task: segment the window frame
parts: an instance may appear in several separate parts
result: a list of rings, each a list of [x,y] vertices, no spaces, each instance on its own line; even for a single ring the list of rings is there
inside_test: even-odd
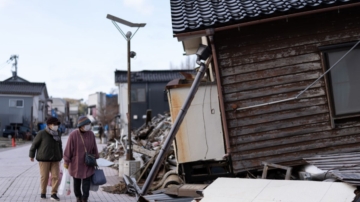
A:
[[[14,108],[24,108],[24,99],[9,99],[9,107]],[[22,101],[22,106],[18,106],[17,103],[18,101]],[[15,100],[15,106],[12,106],[11,103],[14,102]]]
[[[337,122],[341,122],[349,120],[351,120],[354,118],[360,118],[360,112],[357,112],[340,115],[336,115],[335,110],[335,105],[333,89],[333,85],[331,79],[331,70],[329,73],[324,76],[326,93],[330,114],[331,124],[332,128],[336,128]],[[325,72],[330,68],[328,52],[337,50],[339,51],[348,50],[358,42],[359,41],[354,41],[350,42],[346,42],[344,43],[325,46],[319,47],[320,52],[321,56],[321,64],[323,71],[324,72]],[[360,49],[360,45],[359,45],[354,49]]]

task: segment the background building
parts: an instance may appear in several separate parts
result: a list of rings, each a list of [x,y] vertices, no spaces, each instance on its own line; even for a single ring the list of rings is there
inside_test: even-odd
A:
[[[146,71],[132,72],[131,79],[131,128],[137,128],[141,126],[144,122],[146,115],[146,110],[151,109],[153,115],[162,114],[165,112],[169,112],[169,107],[168,100],[166,92],[166,86],[169,81],[176,79],[184,79],[184,76],[180,73],[194,73],[194,70],[155,70],[151,71],[147,70]],[[122,122],[127,124],[126,115],[128,110],[127,101],[127,71],[116,70],[115,73],[115,82],[118,87],[119,91],[118,97],[119,109]]]
[[[47,90],[45,83],[36,83],[30,82],[22,78],[17,76],[15,71],[14,76],[0,82],[0,134],[7,125],[14,125],[32,127],[36,130],[38,124],[44,123],[48,114],[48,104],[49,98]]]

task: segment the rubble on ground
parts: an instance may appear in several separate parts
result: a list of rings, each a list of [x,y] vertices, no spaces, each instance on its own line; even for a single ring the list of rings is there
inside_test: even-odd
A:
[[[141,162],[141,167],[134,176],[139,176],[135,179],[139,184],[143,183],[151,169],[156,157],[165,141],[168,134],[169,134],[171,127],[171,118],[169,114],[159,114],[140,127],[136,130],[132,132],[133,154],[135,159]],[[177,163],[175,157],[173,148],[171,148],[165,161],[158,174],[157,179],[159,183],[155,183],[151,190],[156,190],[173,183],[178,184],[182,182],[178,176],[176,170]],[[115,169],[119,169],[119,161],[124,161],[126,154],[127,137],[123,135],[120,139],[113,141],[109,141],[107,145],[100,153],[100,157],[105,159],[114,163],[113,168]],[[120,186],[114,186],[111,188],[106,188],[111,192],[122,193],[124,187]]]
[[[125,194],[127,190],[126,188],[126,184],[123,182],[120,183],[113,186],[108,186],[102,187],[103,189],[103,191],[114,194]]]

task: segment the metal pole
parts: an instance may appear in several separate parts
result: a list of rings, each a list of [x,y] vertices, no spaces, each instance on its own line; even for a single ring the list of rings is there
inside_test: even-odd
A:
[[[203,62],[199,65],[201,66],[197,74],[191,87],[188,95],[182,107],[177,116],[175,121],[163,146],[160,151],[152,168],[149,175],[146,180],[142,188],[140,195],[145,195],[148,191],[150,187],[150,186],[154,180],[166,155],[167,150],[168,151],[183,120],[197,91],[201,81],[206,71],[207,67]]]
[[[126,160],[133,160],[132,146],[131,133],[131,75],[130,56],[130,37],[128,37],[127,40],[127,54],[128,66],[127,75],[128,99],[128,140],[127,151]]]

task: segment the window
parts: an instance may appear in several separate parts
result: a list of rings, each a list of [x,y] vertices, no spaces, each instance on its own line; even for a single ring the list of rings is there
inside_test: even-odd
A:
[[[143,88],[136,88],[138,89],[134,88],[136,89],[131,89],[131,102],[145,102],[146,100],[146,96],[145,89]]]
[[[339,118],[343,118],[356,115],[356,116],[360,116],[360,59],[360,46],[354,49],[344,58],[331,70],[327,76],[330,98],[330,103],[333,111],[333,115],[335,119]],[[327,65],[327,69],[331,67],[335,63],[355,44],[351,43],[349,44],[344,44],[327,48],[324,52]]]
[[[10,99],[9,102],[9,107],[23,108],[24,106],[24,100],[16,99]]]

